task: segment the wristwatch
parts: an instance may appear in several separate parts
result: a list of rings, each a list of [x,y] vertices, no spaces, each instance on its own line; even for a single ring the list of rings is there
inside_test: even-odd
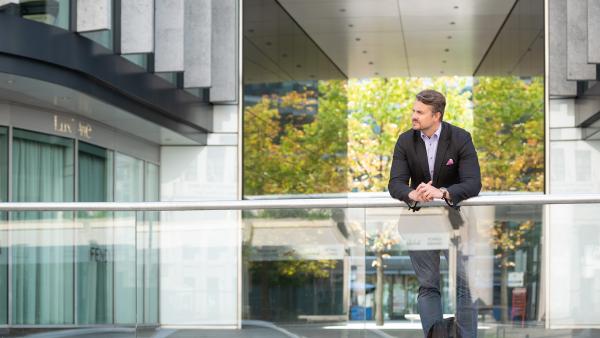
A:
[[[442,187],[438,189],[442,192],[442,197],[444,200],[448,200],[449,198],[449,194],[448,190],[444,187]]]

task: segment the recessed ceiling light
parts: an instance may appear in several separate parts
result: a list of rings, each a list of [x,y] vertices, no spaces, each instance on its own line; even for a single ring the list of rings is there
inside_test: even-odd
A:
[[[360,38],[355,38],[356,41],[360,41],[362,39]]]

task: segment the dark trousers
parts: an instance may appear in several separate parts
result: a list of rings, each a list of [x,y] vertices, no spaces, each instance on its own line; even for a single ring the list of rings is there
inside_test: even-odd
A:
[[[440,286],[440,255],[441,251],[448,260],[448,250],[425,250],[423,251],[409,251],[410,258],[419,283],[418,306],[425,337],[427,337],[427,333],[435,322],[442,319],[442,308]],[[477,310],[475,305],[472,301],[468,281],[465,261],[459,250],[457,262],[457,295],[456,320],[460,337],[465,338],[475,338],[477,335]]]

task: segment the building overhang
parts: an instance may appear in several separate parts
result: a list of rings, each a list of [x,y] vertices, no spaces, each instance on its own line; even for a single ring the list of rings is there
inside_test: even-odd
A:
[[[17,76],[38,80],[67,88],[107,104],[143,120],[185,136],[198,144],[206,144],[207,134],[212,130],[213,110],[210,104],[163,79],[134,64],[93,41],[72,32],[5,13],[0,13],[0,30],[11,39],[0,39],[0,72]],[[113,127],[121,129],[122,125]]]

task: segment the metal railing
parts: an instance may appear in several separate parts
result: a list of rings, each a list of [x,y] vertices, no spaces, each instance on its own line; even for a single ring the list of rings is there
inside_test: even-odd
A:
[[[267,209],[298,209],[321,208],[374,208],[405,207],[405,203],[389,197],[354,197],[350,195],[345,198],[318,198],[235,200],[188,202],[67,202],[12,202],[0,203],[0,211],[182,211],[205,210],[244,210]],[[485,206],[526,204],[531,205],[562,204],[585,204],[600,203],[600,194],[503,194],[499,195],[488,195],[475,197],[461,202],[460,206]],[[425,206],[445,206],[445,202],[441,200],[435,200],[422,205]]]

